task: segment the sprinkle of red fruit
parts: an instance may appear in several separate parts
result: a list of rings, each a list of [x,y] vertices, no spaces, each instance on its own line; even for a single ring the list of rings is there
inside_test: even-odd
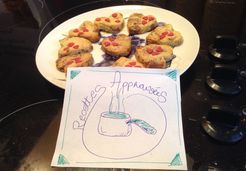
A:
[[[66,64],[66,65],[70,65],[75,62],[72,60],[68,61]]]
[[[75,44],[73,42],[69,42],[71,43],[67,43],[69,44],[66,46],[71,47]]]
[[[82,62],[80,57],[72,59],[76,62],[74,63],[78,63]]]
[[[144,20],[142,22],[143,25],[147,24],[147,22],[148,21]]]
[[[155,19],[155,17],[151,16],[147,17],[149,18],[149,21],[151,21]]]
[[[163,51],[162,47],[158,46],[156,49],[156,52],[163,52]]]
[[[136,61],[132,61],[128,63],[131,65],[136,65]]]
[[[73,46],[74,49],[78,49],[79,47],[79,45],[77,45]]]
[[[160,35],[160,39],[164,39],[166,36],[167,35]]]
[[[79,29],[74,29],[73,32],[77,33],[78,31],[79,33]]]
[[[113,47],[114,46],[117,46],[120,45],[116,42],[112,42]]]
[[[110,22],[110,19],[108,18],[105,19],[106,22]]]
[[[168,36],[174,36],[174,34],[175,33],[172,32],[168,33]]]
[[[146,49],[147,53],[152,54],[153,53],[153,49],[149,48]]]
[[[83,32],[88,32],[90,31],[86,28],[83,28]]]
[[[112,16],[113,17],[115,18],[119,15],[117,13],[113,13]]]
[[[151,54],[154,56],[159,55],[161,53],[156,51],[155,51]]]
[[[101,18],[96,18],[96,21],[101,21]]]
[[[110,45],[110,42],[106,41],[102,44],[104,44],[105,47],[106,45],[106,47]]]
[[[144,16],[143,18],[144,20],[148,20],[148,16]]]
[[[160,52],[153,52],[152,55],[155,56],[160,54]]]

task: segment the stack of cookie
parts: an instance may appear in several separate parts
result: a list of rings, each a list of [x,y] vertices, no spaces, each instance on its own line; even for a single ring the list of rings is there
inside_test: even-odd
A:
[[[94,22],[89,21],[85,21],[77,28],[72,29],[68,32],[68,36],[60,41],[60,48],[58,52],[58,58],[56,62],[56,66],[59,71],[66,72],[68,67],[79,67],[92,66],[94,61],[93,57],[91,53],[93,49],[92,44],[100,41],[101,49],[105,54],[113,56],[117,59],[112,66],[125,67],[130,67],[165,68],[168,66],[165,64],[173,58],[173,48],[182,44],[183,40],[182,36],[179,32],[174,30],[170,24],[166,24],[163,26],[159,26],[155,17],[151,15],[145,15],[138,13],[131,14],[127,21],[127,25],[128,35],[120,33],[124,27],[124,19],[122,13],[114,13],[107,17],[101,17],[95,18]],[[134,52],[135,60],[131,59],[132,43],[132,36],[138,35],[142,35],[149,32],[149,33],[146,37],[146,44],[143,46],[138,46]],[[100,32],[112,33],[112,35],[107,37],[102,38]]]

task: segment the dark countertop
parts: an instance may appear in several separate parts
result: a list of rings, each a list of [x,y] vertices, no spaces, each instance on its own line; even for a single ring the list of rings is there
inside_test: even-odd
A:
[[[239,95],[231,96],[227,96],[216,93],[210,90],[205,83],[206,77],[215,63],[208,56],[208,45],[212,43],[216,35],[232,35],[237,37],[242,46],[241,50],[242,52],[241,58],[228,64],[235,66],[242,71],[246,71],[245,46],[246,38],[245,1],[214,1],[198,0],[194,2],[190,0],[160,1],[155,0],[153,1],[83,1],[55,1],[57,0],[45,1],[4,0],[0,2],[0,56],[1,60],[0,65],[0,76],[1,80],[0,89],[0,170],[62,170],[64,169],[50,167],[52,156],[54,152],[61,115],[64,91],[48,82],[39,72],[36,66],[35,59],[36,50],[41,40],[55,27],[62,22],[74,16],[87,11],[103,7],[115,5],[136,4],[158,6],[175,12],[187,18],[196,28],[200,36],[201,41],[201,45],[199,53],[195,61],[192,65],[181,77],[182,111],[184,135],[188,166],[189,170],[237,170],[239,171],[246,170],[246,140],[245,138],[238,142],[234,143],[224,143],[214,140],[205,133],[201,126],[202,117],[207,115],[210,105],[219,105],[242,110],[246,108],[245,99],[246,95],[245,86],[246,88],[245,74],[241,77],[242,90]],[[227,10],[234,11],[233,15],[227,14]]]

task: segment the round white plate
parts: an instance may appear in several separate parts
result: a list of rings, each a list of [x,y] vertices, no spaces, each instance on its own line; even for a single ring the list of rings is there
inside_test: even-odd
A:
[[[200,45],[199,37],[197,32],[193,25],[187,20],[183,17],[173,12],[160,8],[148,6],[136,5],[125,5],[123,6],[116,6],[103,8],[87,12],[76,16],[66,21],[59,25],[50,32],[46,36],[42,41],[39,46],[36,53],[36,63],[37,67],[40,72],[48,81],[57,86],[64,89],[65,87],[65,82],[66,78],[65,73],[61,72],[56,69],[56,61],[58,57],[58,50],[60,47],[59,40],[64,38],[68,33],[69,30],[79,27],[83,21],[87,20],[94,21],[95,18],[105,16],[105,17],[110,16],[113,12],[118,12],[122,13],[127,23],[127,18],[133,13],[137,12],[146,15],[154,15],[157,19],[158,22],[162,22],[172,24],[175,30],[179,31],[183,36],[184,40],[183,44],[179,46],[174,48],[174,53],[177,57],[172,60],[171,67],[179,70],[180,74],[184,73],[191,65],[194,61],[198,53]],[[99,44],[93,44],[93,49],[92,54],[94,58],[95,63],[99,63],[103,60],[102,55],[103,53]],[[125,26],[121,33],[128,34],[126,26]],[[148,33],[137,36],[144,39]]]

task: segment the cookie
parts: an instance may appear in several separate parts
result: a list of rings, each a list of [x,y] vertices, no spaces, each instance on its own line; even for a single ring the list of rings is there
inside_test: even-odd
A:
[[[62,72],[66,72],[68,67],[85,67],[90,66],[92,65],[94,60],[93,59],[92,55],[89,53],[84,53],[80,54],[67,56],[62,57],[57,59],[56,64],[57,69]]]
[[[58,54],[59,57],[71,55],[82,53],[91,52],[93,48],[91,42],[88,40],[84,38],[76,37],[70,37],[60,40],[60,42],[61,48],[59,49]]]
[[[138,62],[139,62],[145,65],[145,67],[152,68],[166,68],[166,62],[171,60],[173,57],[173,49],[171,46],[165,45],[150,44],[148,45],[139,47],[136,49],[135,56]]]
[[[127,25],[128,31],[130,35],[138,34],[142,34],[148,32],[152,30],[156,27],[157,27],[157,21],[155,17],[151,15],[144,15],[140,13],[135,13],[131,15],[130,15],[128,19]]]
[[[173,25],[168,24],[167,25],[161,26],[158,27],[153,30],[146,38],[146,43],[149,44],[154,44],[169,45],[173,47],[181,45],[183,42],[183,38],[180,32],[174,30],[172,26]]]
[[[129,55],[129,54],[131,50],[131,38],[128,36],[124,34],[119,34],[119,35],[108,37],[103,39],[102,44],[101,42],[102,46],[101,47],[103,51],[107,54],[118,57],[121,56],[125,56]]]
[[[69,31],[69,37],[81,37],[86,39],[93,43],[98,42],[100,38],[100,34],[98,29],[97,26],[96,26],[90,21],[84,21],[79,28],[76,28]]]
[[[117,12],[112,14],[108,17],[99,17],[94,20],[94,23],[100,31],[104,31],[110,33],[116,33],[120,32],[123,28],[124,26],[124,22],[123,15],[121,13],[117,13]]]
[[[131,67],[144,68],[144,65],[141,63],[137,61],[124,57],[120,57],[119,59],[114,62],[112,66],[117,67]]]

